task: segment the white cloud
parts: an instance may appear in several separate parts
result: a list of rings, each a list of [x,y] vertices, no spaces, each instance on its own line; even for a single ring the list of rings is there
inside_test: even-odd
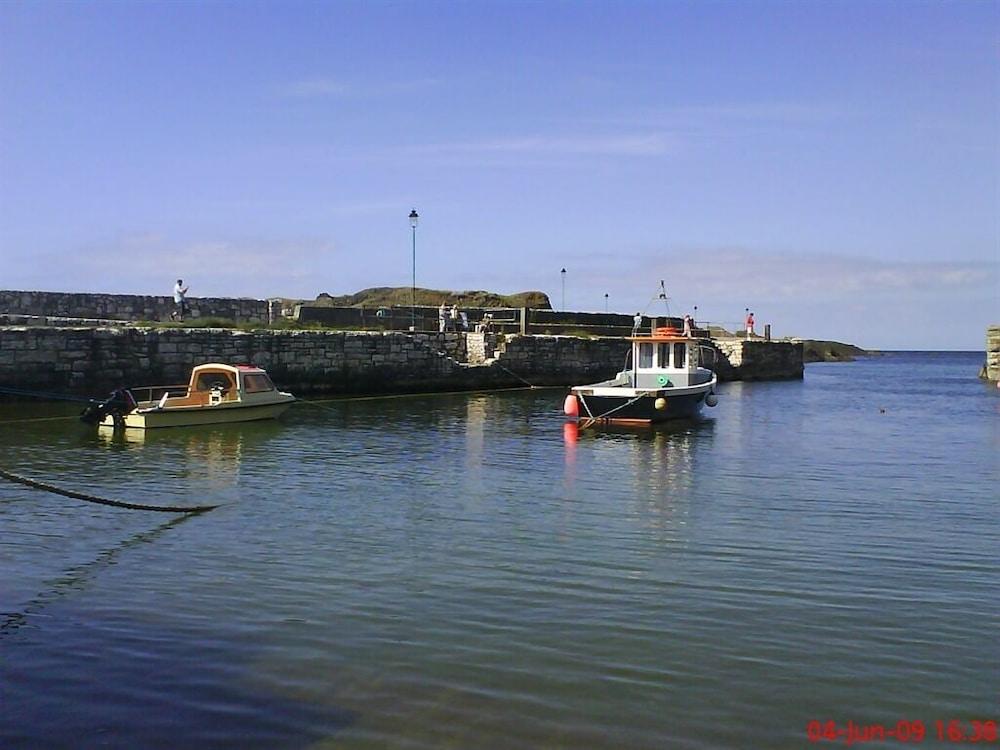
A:
[[[329,267],[331,259],[336,259],[336,248],[330,240],[311,238],[276,240],[257,238],[203,239],[180,241],[154,233],[136,233],[103,243],[90,245],[71,255],[61,252],[33,258],[32,268],[26,261],[18,275],[21,288],[52,290],[52,265],[59,268],[60,287],[66,287],[66,280],[72,280],[66,291],[83,291],[123,294],[168,294],[175,279],[185,278],[194,297],[263,297],[305,292],[322,283],[322,274],[316,279],[316,266]]]

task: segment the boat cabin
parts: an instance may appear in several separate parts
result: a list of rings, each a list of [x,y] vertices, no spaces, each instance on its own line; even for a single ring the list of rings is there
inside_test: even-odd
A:
[[[252,403],[256,401],[268,400],[277,390],[267,373],[258,367],[245,365],[206,364],[194,367],[187,387],[168,387],[136,388],[131,389],[140,407],[148,406],[154,403],[161,408],[182,407],[213,406],[228,403]]]
[[[185,398],[191,405],[198,404],[213,405],[229,401],[253,401],[258,394],[273,393],[276,389],[266,372],[254,366],[242,365],[233,366],[218,364],[206,364],[194,368]],[[170,403],[180,405],[177,401],[170,399]]]
[[[699,340],[680,335],[674,328],[656,328],[648,335],[632,336],[631,366],[623,373],[628,375],[631,387],[656,389],[674,387],[685,387],[710,382],[712,375],[711,371],[700,367]]]

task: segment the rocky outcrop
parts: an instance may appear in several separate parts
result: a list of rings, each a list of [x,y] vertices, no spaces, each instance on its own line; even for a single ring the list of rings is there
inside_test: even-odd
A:
[[[801,343],[803,347],[803,359],[805,363],[818,362],[849,362],[860,356],[867,356],[871,353],[854,345],[835,341],[803,339],[792,339],[792,341]]]

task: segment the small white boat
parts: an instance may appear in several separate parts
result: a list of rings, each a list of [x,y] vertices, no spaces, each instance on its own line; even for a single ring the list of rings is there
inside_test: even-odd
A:
[[[80,417],[87,422],[141,429],[228,423],[277,418],[297,400],[292,394],[279,391],[264,370],[254,366],[211,363],[193,368],[189,385],[154,386],[116,390],[106,401],[90,406]]]
[[[718,379],[713,371],[700,366],[700,342],[692,337],[682,335],[680,330],[672,327],[660,327],[652,330],[649,335],[632,335],[631,364],[611,380],[573,387],[563,403],[565,413],[582,421],[655,423],[671,419],[695,417],[703,405],[716,406],[717,400],[714,391]]]

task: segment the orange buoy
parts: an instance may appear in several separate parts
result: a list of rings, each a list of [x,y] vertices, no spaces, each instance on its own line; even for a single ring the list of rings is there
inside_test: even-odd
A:
[[[577,399],[574,394],[568,394],[564,402],[564,412],[567,416],[574,417],[579,417],[579,407]]]

